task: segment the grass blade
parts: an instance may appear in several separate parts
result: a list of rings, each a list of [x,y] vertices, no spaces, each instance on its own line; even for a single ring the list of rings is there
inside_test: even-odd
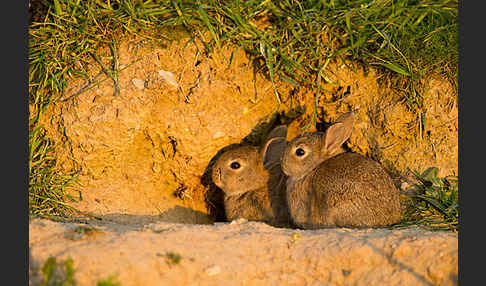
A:
[[[221,45],[218,37],[214,29],[209,20],[208,16],[202,7],[202,5],[200,5],[199,8],[199,13],[202,21],[203,21],[210,32],[219,50],[221,50]]]

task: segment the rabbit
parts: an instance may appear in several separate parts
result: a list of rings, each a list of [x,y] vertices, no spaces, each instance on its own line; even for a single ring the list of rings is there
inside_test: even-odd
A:
[[[217,159],[212,168],[212,180],[224,193],[224,206],[227,219],[231,221],[239,218],[255,221],[262,221],[274,226],[285,227],[290,226],[290,217],[286,203],[285,188],[286,177],[281,170],[281,157],[286,144],[287,126],[279,125],[272,130],[267,137],[265,143],[262,147],[250,146],[242,146],[226,151]]]
[[[379,163],[365,156],[355,153],[345,151],[342,144],[350,137],[354,122],[354,111],[342,115],[324,132],[305,133],[291,140],[286,146],[282,160],[282,170],[288,177],[286,184],[286,197],[292,221],[298,228],[311,229],[330,227],[377,227],[390,225],[399,222],[401,218],[399,191],[386,171]]]

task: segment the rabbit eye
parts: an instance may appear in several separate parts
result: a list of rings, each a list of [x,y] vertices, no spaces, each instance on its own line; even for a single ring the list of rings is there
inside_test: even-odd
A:
[[[304,155],[305,155],[305,151],[301,148],[297,148],[299,149],[296,149],[295,154],[300,157]]]
[[[232,162],[230,165],[231,168],[237,170],[235,169],[239,169],[241,165],[239,164],[241,163],[239,163],[235,161],[236,162]]]

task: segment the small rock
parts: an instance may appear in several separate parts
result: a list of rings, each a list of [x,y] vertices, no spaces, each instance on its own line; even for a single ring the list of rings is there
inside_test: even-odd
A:
[[[177,80],[174,74],[170,72],[163,70],[159,70],[158,73],[167,83],[176,88],[179,86],[177,82]]]
[[[219,265],[215,265],[211,266],[205,269],[206,274],[210,276],[216,275],[220,273],[221,271],[221,269]]]
[[[401,189],[402,193],[408,196],[412,196],[420,193],[420,191],[417,187],[412,184],[407,182],[403,182],[400,186],[400,191]]]
[[[233,224],[240,224],[248,222],[248,220],[244,218],[239,218],[237,219],[236,219],[230,222],[231,226]]]
[[[143,90],[145,86],[144,86],[145,84],[143,80],[137,78],[133,78],[135,79],[132,79],[132,83],[134,84],[137,89],[142,90]]]
[[[225,136],[225,133],[221,131],[218,131],[214,133],[212,138],[215,139],[217,139]]]
[[[402,189],[400,190],[406,191],[413,186],[410,185],[412,184],[410,184],[407,182],[403,182],[400,187]]]

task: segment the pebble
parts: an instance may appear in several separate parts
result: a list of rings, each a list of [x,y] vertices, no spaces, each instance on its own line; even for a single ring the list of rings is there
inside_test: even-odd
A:
[[[248,220],[244,218],[239,218],[230,222],[230,225],[237,224],[242,224],[248,222]]]
[[[145,86],[144,85],[144,81],[140,79],[136,78],[135,78],[131,80],[133,81],[132,82],[137,89],[142,90],[143,90]]]
[[[210,276],[216,275],[220,273],[221,271],[221,269],[219,265],[215,265],[211,266],[205,269],[206,274]]]
[[[400,188],[401,190],[406,192],[411,191],[413,191],[415,189],[413,185],[407,182],[403,182],[402,184],[401,182]]]
[[[166,82],[176,88],[179,86],[177,82],[177,80],[174,74],[170,72],[163,70],[159,70],[158,73]]]
[[[225,136],[225,133],[221,131],[218,131],[214,133],[212,138],[215,139],[220,138]]]

